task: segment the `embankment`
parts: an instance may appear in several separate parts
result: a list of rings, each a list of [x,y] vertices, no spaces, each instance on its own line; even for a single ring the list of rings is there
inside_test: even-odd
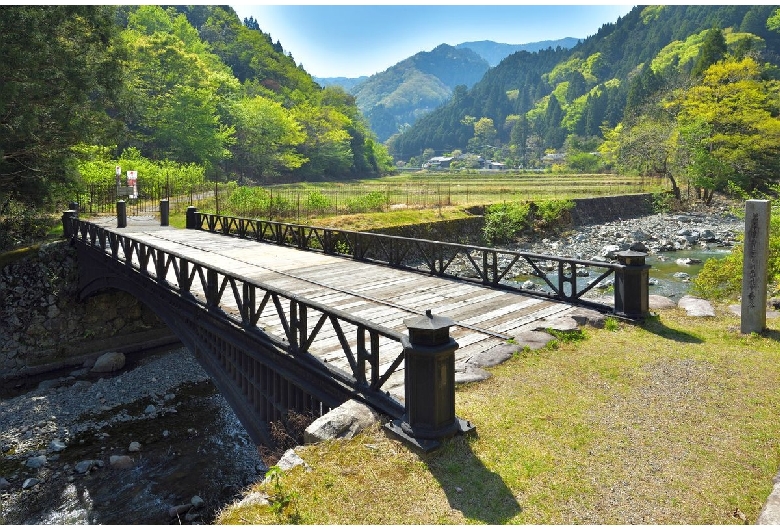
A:
[[[127,293],[115,291],[98,294],[82,302],[77,299],[78,273],[75,250],[65,241],[43,245],[34,253],[4,267],[0,273],[0,382],[82,363],[109,350],[126,352],[178,342],[165,325],[144,305]]]

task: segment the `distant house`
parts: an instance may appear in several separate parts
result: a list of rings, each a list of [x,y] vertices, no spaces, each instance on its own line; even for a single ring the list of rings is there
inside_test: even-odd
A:
[[[552,164],[561,163],[565,162],[566,153],[550,153],[541,158],[541,162],[545,164]]]
[[[446,157],[440,156],[438,157],[434,157],[429,160],[423,167],[428,168],[449,168],[452,161],[455,157]]]
[[[503,170],[507,168],[506,167],[504,163],[497,162],[489,160],[485,162],[485,169],[499,170]]]

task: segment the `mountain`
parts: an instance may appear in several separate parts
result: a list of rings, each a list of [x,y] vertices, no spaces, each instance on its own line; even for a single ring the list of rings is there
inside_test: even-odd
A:
[[[384,71],[373,75],[352,87],[349,91],[355,96],[357,105],[368,121],[370,127],[380,141],[384,141],[394,134],[414,123],[418,118],[434,109],[449,98],[455,86],[460,85],[473,86],[489,68],[489,64],[475,52],[469,49],[458,49],[449,45],[443,44],[428,52],[421,52],[400,62]]]
[[[317,77],[313,77],[314,81],[324,88],[328,86],[341,86],[344,90],[349,91],[356,85],[368,79],[368,76],[362,76],[357,78],[339,77],[323,78]]]
[[[563,47],[561,48],[569,49],[577,45],[580,39],[568,37],[567,38],[556,40],[550,40],[524,44],[511,44],[499,43],[487,40],[481,41],[466,42],[456,45],[456,48],[467,48],[473,50],[486,60],[487,60],[491,67],[498,65],[504,58],[518,51],[523,51],[534,52],[550,48]]]
[[[633,109],[662,82],[669,86],[690,84],[691,71],[703,50],[707,33],[714,28],[721,30],[729,52],[738,56],[748,54],[758,57],[760,61],[780,66],[780,32],[767,29],[767,21],[778,6],[760,5],[666,5],[662,6],[638,6],[614,23],[604,24],[598,32],[570,49],[548,48],[536,52],[520,51],[506,57],[470,89],[455,91],[449,100],[389,142],[389,147],[396,160],[408,160],[427,149],[433,149],[437,154],[459,149],[465,151],[487,146],[504,146],[505,159],[521,165],[538,163],[546,151],[562,149],[566,139],[573,137],[602,139],[603,127],[613,128]]]
[[[580,41],[574,38],[515,45],[484,41],[463,43],[454,47],[443,43],[430,52],[421,52],[400,62],[384,71],[369,77],[351,78],[342,77],[313,79],[323,87],[334,85],[340,86],[355,96],[358,107],[366,117],[372,130],[380,141],[384,141],[415,123],[417,119],[431,111],[449,99],[456,85],[473,86],[491,66],[495,66],[505,57],[518,51],[533,51],[557,47],[570,48]]]

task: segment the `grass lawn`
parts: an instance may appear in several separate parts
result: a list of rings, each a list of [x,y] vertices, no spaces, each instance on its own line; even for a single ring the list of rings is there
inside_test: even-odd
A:
[[[582,340],[555,343],[537,352],[523,352],[492,370],[492,379],[459,387],[456,392],[457,415],[477,425],[476,434],[450,440],[436,453],[421,456],[389,436],[378,426],[349,441],[334,441],[297,449],[311,469],[294,468],[274,483],[252,487],[271,494],[272,506],[231,507],[222,512],[218,524],[267,524],[296,522],[306,524],[729,524],[754,523],[772,488],[772,478],[780,467],[780,357],[778,320],[768,320],[770,330],[759,336],[739,334],[739,318],[719,309],[716,318],[692,318],[677,309],[661,311],[641,325],[621,324],[615,330],[584,328]]]

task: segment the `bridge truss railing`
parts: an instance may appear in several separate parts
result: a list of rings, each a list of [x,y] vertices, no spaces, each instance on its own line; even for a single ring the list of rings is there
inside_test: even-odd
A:
[[[354,231],[203,213],[191,208],[188,212],[187,227],[287,246],[360,260],[382,263],[393,267],[425,272],[436,276],[449,277],[479,282],[485,285],[528,292],[512,279],[525,274],[541,279],[550,291],[533,290],[532,294],[550,297],[561,301],[608,310],[630,318],[646,316],[647,303],[648,266],[644,265],[644,254],[627,252],[616,262],[584,260],[501,249]],[[614,288],[614,305],[585,296],[597,288]]]
[[[333,334],[322,341],[341,349],[352,373],[347,373],[332,366],[326,368],[331,375],[361,393],[388,395],[381,388],[404,361],[404,352],[400,333],[294,294],[242,276],[170,250],[161,249],[117,232],[73,217],[68,220],[70,234],[81,243],[107,255],[153,281],[159,286],[172,291],[212,313],[216,312],[247,332],[276,336],[280,347],[294,356],[307,357],[310,362],[319,362],[309,353],[329,325]],[[281,337],[266,330],[266,326],[277,332],[281,329]],[[398,405],[396,413],[403,408]]]

